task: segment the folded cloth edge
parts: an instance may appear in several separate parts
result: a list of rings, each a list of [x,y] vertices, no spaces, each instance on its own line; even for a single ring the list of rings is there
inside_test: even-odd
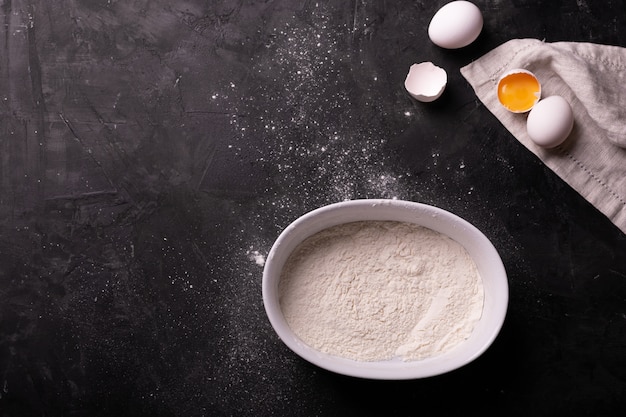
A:
[[[589,77],[586,72],[570,66],[604,65],[614,63],[613,58],[618,61],[626,56],[626,49],[613,46],[567,42],[548,43],[535,39],[513,39],[497,47],[461,69],[461,73],[471,86],[480,100],[513,135],[516,139],[537,156],[555,173],[611,220],[622,232],[626,233],[626,150],[607,140],[609,127],[601,125],[591,117],[588,107],[595,104],[589,94],[577,95],[577,82],[566,83],[568,75],[579,73]],[[496,86],[499,78],[505,71],[513,68],[527,68],[539,76],[543,89],[551,95],[557,93],[564,96],[571,103],[575,116],[575,127],[565,144],[552,150],[543,149],[534,144],[527,135],[525,125],[526,115],[512,114],[498,103]],[[571,67],[559,66],[559,60]],[[611,103],[600,103],[605,107]]]

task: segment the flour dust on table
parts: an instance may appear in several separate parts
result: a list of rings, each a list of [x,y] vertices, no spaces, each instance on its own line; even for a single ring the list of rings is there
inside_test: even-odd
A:
[[[347,53],[347,43],[354,42],[354,27],[350,24],[335,21],[324,5],[319,4],[304,13],[296,16],[266,34],[264,52],[253,56],[249,64],[250,78],[245,84],[257,86],[251,91],[241,91],[233,87],[241,98],[232,119],[232,125],[241,141],[256,146],[254,163],[262,166],[271,178],[281,178],[280,182],[275,181],[265,186],[262,204],[283,212],[301,213],[303,204],[306,210],[332,202],[358,198],[406,198],[405,184],[411,174],[395,165],[391,155],[382,151],[389,137],[399,132],[390,131],[386,118],[392,117],[409,120],[404,108],[401,113],[390,115],[386,108],[398,108],[387,104],[396,96],[382,97],[376,84],[383,81],[378,69],[357,52]],[[371,118],[372,112],[361,112],[361,108],[378,108],[379,117]],[[301,200],[286,199],[285,194],[300,196]]]

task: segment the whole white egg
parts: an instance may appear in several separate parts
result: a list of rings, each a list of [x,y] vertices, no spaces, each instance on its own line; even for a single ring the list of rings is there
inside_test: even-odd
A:
[[[477,39],[483,28],[483,17],[481,12],[477,6],[470,2],[466,1],[453,1],[446,4],[436,12],[431,21],[428,28],[428,35],[433,43],[443,48],[450,49],[455,49],[464,47],[470,44]]]
[[[527,132],[531,140],[541,147],[548,148],[553,148],[563,143],[572,131],[574,120],[573,112],[569,104],[563,97],[554,95],[540,100],[532,109],[529,114],[527,120]]]

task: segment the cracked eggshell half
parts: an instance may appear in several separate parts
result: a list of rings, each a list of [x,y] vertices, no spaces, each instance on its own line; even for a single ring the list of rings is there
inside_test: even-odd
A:
[[[514,113],[525,113],[531,110],[541,97],[541,84],[536,76],[528,70],[519,68],[507,71],[499,78],[497,86],[497,96],[500,104],[508,110]]]
[[[441,96],[447,84],[447,74],[445,70],[435,65],[431,62],[422,62],[411,66],[405,80],[405,88],[410,95],[417,100],[423,102],[432,102]]]

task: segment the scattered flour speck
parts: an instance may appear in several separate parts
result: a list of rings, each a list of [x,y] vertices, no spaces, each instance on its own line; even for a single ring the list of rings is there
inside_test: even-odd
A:
[[[253,261],[259,266],[264,266],[265,264],[265,256],[260,253],[259,251],[255,250],[251,250],[247,252],[248,258],[252,261]]]

